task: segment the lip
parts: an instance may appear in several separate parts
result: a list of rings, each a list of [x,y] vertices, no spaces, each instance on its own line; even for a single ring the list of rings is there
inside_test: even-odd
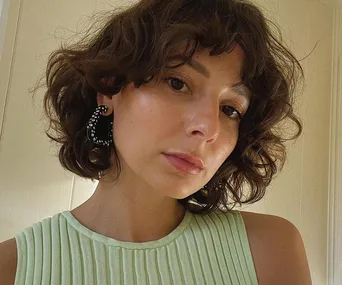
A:
[[[170,164],[171,164],[178,170],[183,172],[187,174],[191,174],[195,175],[200,173],[204,170],[187,161],[183,159],[176,156],[170,155],[163,153],[165,154],[163,154]]]
[[[202,170],[204,170],[205,167],[203,162],[201,158],[192,156],[190,154],[179,152],[167,152],[166,155],[173,156],[184,160],[194,165]]]

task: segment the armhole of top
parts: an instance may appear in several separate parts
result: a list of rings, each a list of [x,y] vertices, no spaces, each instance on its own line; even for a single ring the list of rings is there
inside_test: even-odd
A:
[[[239,230],[240,239],[241,241],[248,268],[249,273],[252,280],[253,280],[258,284],[257,274],[256,273],[256,269],[253,258],[250,243],[248,237],[247,229],[245,223],[243,216],[240,211],[233,211],[236,213],[235,218],[236,223]]]
[[[22,231],[15,234],[16,247],[17,251],[17,261],[15,277],[15,281],[14,285],[18,285],[25,284],[26,271],[27,267],[26,268],[27,256],[27,246],[26,239],[27,229],[22,230]]]

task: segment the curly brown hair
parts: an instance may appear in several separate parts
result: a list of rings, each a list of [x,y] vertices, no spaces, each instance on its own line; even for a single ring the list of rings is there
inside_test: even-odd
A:
[[[282,41],[280,29],[271,21],[265,18],[261,10],[251,2],[243,0],[143,0],[122,10],[110,14],[95,32],[89,33],[76,43],[61,47],[50,55],[47,66],[46,77],[47,90],[44,97],[44,109],[49,121],[49,128],[45,131],[49,138],[60,144],[59,159],[63,167],[80,176],[92,180],[99,179],[99,173],[105,173],[116,163],[116,180],[121,171],[115,143],[110,147],[95,145],[87,140],[86,124],[97,106],[96,92],[109,96],[113,96],[130,83],[134,83],[136,88],[147,82],[147,78],[162,78],[165,71],[171,68],[177,68],[186,63],[199,49],[210,49],[210,55],[213,56],[232,51],[238,43],[245,55],[241,76],[243,83],[252,93],[249,109],[241,121],[239,128],[239,137],[236,147],[212,178],[204,187],[188,197],[177,201],[194,213],[207,213],[217,209],[231,209],[237,204],[253,203],[261,199],[272,179],[283,167],[286,157],[285,142],[299,137],[302,131],[301,122],[293,112],[294,94],[300,80],[304,78],[303,70],[299,62]],[[283,127],[287,121],[294,123],[295,128],[293,136],[286,138]],[[176,66],[167,65],[175,55],[180,56],[180,47],[186,47],[181,54],[182,61]],[[109,158],[114,152],[115,158],[114,163]]]

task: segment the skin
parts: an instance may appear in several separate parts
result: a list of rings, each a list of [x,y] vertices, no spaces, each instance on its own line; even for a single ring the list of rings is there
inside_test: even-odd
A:
[[[98,105],[107,105],[109,109],[105,115],[114,117],[113,135],[123,170],[118,181],[114,185],[109,175],[102,177],[93,195],[83,204],[71,211],[75,218],[92,231],[121,241],[144,242],[159,239],[165,236],[177,227],[184,217],[185,210],[176,200],[189,196],[205,185],[231,153],[236,145],[238,137],[239,121],[232,107],[243,113],[247,112],[249,101],[248,96],[237,95],[230,86],[241,81],[240,72],[244,58],[242,51],[238,45],[231,53],[227,53],[214,57],[210,57],[207,50],[195,54],[194,59],[205,66],[211,76],[202,74],[187,65],[176,71],[172,71],[168,76],[182,76],[186,86],[170,80],[158,84],[153,81],[137,89],[130,85],[112,98],[97,94]],[[306,255],[302,238],[296,227],[288,221],[279,217],[241,211],[244,221],[259,284],[264,285],[308,285],[312,284]],[[17,262],[17,252],[15,238],[0,243],[0,284],[9,285],[14,284]],[[175,169],[161,154],[168,151],[183,151],[201,157],[205,164],[205,169],[197,175],[184,174]],[[177,93],[172,87],[176,86],[181,92]],[[222,106],[232,106],[225,109]]]
[[[79,207],[73,210],[72,214],[82,223],[89,228],[104,235],[123,241],[141,242],[154,240],[165,236],[178,226],[185,214],[185,210],[176,200],[189,196],[205,185],[212,177],[236,146],[240,120],[237,112],[244,113],[248,110],[249,99],[234,92],[230,86],[241,81],[240,74],[244,54],[238,45],[231,53],[226,53],[212,58],[207,50],[196,53],[194,59],[206,67],[211,76],[202,74],[188,65],[171,72],[166,76],[181,77],[187,84],[174,80],[166,80],[160,83],[154,80],[138,88],[130,85],[112,98],[98,94],[97,99],[99,105],[106,105],[109,109],[105,115],[114,116],[113,135],[122,165],[122,171],[119,181],[114,184],[108,175],[101,178],[93,196]],[[205,170],[196,175],[185,174],[177,170],[167,161],[162,153],[169,151],[188,152],[203,159],[205,166]]]
[[[309,266],[302,237],[296,227],[290,222],[284,218],[271,215],[260,214],[241,211],[244,221],[258,280],[260,285],[289,285],[312,285]]]

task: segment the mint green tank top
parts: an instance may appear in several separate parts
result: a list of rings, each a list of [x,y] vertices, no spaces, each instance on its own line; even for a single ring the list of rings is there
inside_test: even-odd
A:
[[[18,257],[15,285],[70,285],[110,284],[125,285],[221,285],[257,285],[258,283],[244,223],[240,211],[231,211],[227,213],[215,212],[204,215],[193,214],[187,210],[181,223],[168,235],[158,240],[138,243],[120,241],[104,236],[92,231],[84,226],[68,211],[64,211],[34,224],[17,233],[15,237],[17,243]]]

